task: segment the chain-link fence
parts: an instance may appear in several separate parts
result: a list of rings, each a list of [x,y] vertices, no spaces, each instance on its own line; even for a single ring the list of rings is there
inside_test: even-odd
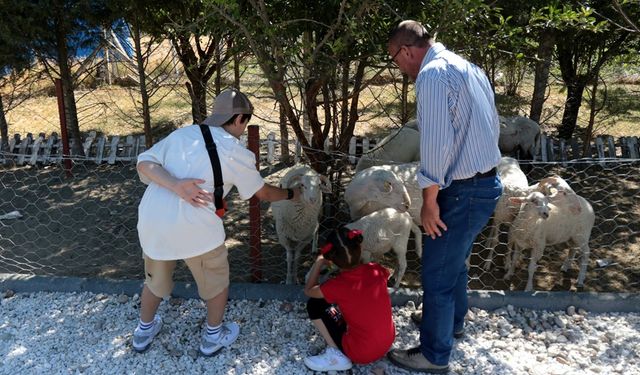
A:
[[[146,187],[138,179],[134,162],[117,162],[111,165],[75,158],[69,177],[62,163],[2,167],[0,178],[0,272],[46,275],[122,278],[141,278],[143,267],[136,229],[137,206]],[[607,159],[602,161],[582,160],[563,163],[520,163],[531,184],[550,174],[557,174],[566,179],[577,193],[587,199],[594,208],[596,219],[589,243],[591,250],[584,289],[589,291],[636,292],[640,289],[640,209],[636,197],[640,188],[640,160]],[[232,281],[253,281],[252,274],[257,264],[264,283],[283,283],[286,275],[286,257],[284,249],[278,244],[273,217],[267,203],[261,204],[261,249],[259,259],[251,258],[249,246],[250,229],[248,203],[232,193],[228,200],[230,208],[225,220],[232,276]],[[527,279],[528,250],[524,250],[524,258],[510,281],[506,281],[504,265],[508,226],[503,226],[491,265],[485,271],[485,262],[489,257],[489,249],[484,246],[491,223],[479,237],[470,259],[470,289],[523,289]],[[321,240],[326,231],[350,220],[348,208],[343,199],[344,189],[355,173],[347,155],[334,155],[334,164],[324,169],[332,182],[333,192],[324,196],[325,206],[319,219]],[[565,274],[559,270],[569,250],[565,245],[547,247],[535,273],[534,286],[536,290],[574,290],[579,266],[576,261]],[[402,282],[403,286],[418,287],[420,283],[420,261],[410,240],[407,254],[408,268]],[[265,165],[260,170],[267,181],[276,185],[287,167],[281,163]],[[302,279],[312,260],[311,245],[304,250],[297,278]],[[388,267],[395,270],[397,263],[395,254],[391,251],[378,260]],[[190,280],[190,275],[184,266],[179,266],[176,275],[177,280]]]

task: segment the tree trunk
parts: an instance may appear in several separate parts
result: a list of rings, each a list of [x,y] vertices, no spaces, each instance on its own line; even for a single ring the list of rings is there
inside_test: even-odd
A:
[[[572,137],[576,127],[580,107],[585,86],[586,85],[579,80],[574,80],[574,81],[567,83],[567,96],[561,125],[558,130],[560,138],[568,140]]]
[[[0,136],[2,139],[0,145],[0,152],[11,152],[8,149],[8,125],[6,120],[2,98],[0,94]]]
[[[142,50],[140,37],[140,27],[137,18],[133,26],[134,38],[134,44],[138,74],[142,106],[145,140],[146,149],[150,149],[153,144],[151,125],[149,102],[149,96],[146,84],[146,76],[144,68],[144,58],[142,54]]]
[[[234,81],[234,87],[239,91],[241,91],[240,86],[240,59],[238,55],[238,51],[233,54],[233,61]]]
[[[84,156],[77,115],[77,109],[75,100],[73,80],[68,59],[68,52],[65,31],[61,25],[57,25],[55,29],[57,40],[57,48],[58,58],[57,62],[60,70],[60,78],[62,83],[67,129],[69,135],[69,139],[74,141],[71,150],[72,155]]]
[[[401,99],[401,126],[407,123],[409,119],[408,93],[409,81],[407,74],[402,74],[402,78]]]
[[[590,112],[589,121],[584,135],[583,144],[583,157],[590,157],[591,151],[591,141],[593,137],[593,131],[595,122],[595,118],[600,109],[597,108],[597,96],[599,80],[599,70],[594,73],[596,73],[596,78],[593,83],[590,104]]]
[[[222,73],[222,66],[220,48],[221,48],[220,43],[216,43],[217,47],[216,45],[214,56],[214,60],[216,65],[214,80],[215,93],[216,97],[220,94],[222,85],[221,79]]]
[[[287,120],[285,112],[281,103],[279,106],[279,117],[280,141],[282,161],[287,165],[290,161],[289,144],[289,139],[287,125]]]
[[[547,86],[549,73],[555,41],[555,34],[550,31],[543,31],[541,35],[537,52],[537,59],[535,69],[534,92],[533,92],[529,117],[534,121],[539,123],[541,117]]]
[[[199,124],[207,117],[206,98],[206,89],[203,88],[206,87],[206,82],[200,82],[196,80],[189,80],[191,81],[186,83],[186,86],[191,99],[193,123],[195,124]]]

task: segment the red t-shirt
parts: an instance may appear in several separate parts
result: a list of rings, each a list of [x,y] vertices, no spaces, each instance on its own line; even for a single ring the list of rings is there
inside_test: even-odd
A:
[[[372,362],[383,357],[391,346],[395,338],[395,329],[392,317],[391,303],[387,288],[387,280],[389,276],[389,271],[377,263],[367,263],[347,271],[341,271],[336,277],[325,282],[320,287],[326,301],[333,304],[337,304],[347,325],[347,329],[342,338],[342,345],[344,352],[353,362],[363,364]]]

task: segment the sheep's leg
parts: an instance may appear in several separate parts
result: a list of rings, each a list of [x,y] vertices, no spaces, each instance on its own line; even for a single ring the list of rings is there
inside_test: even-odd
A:
[[[296,284],[298,280],[297,276],[297,272],[298,270],[301,251],[305,244],[303,243],[295,247],[293,256],[292,277],[292,284]]]
[[[395,279],[394,284],[394,289],[398,289],[401,281],[406,271],[407,266],[406,253],[406,246],[403,253],[401,249],[399,250],[394,248],[394,250],[398,259],[398,268],[394,274]]]
[[[572,262],[574,261],[577,248],[576,245],[574,245],[570,247],[570,248],[567,256],[561,267],[561,272],[566,272],[570,267]]]
[[[513,252],[513,244],[507,244],[507,249],[505,255],[504,265],[504,269],[510,269],[511,267]]]
[[[489,235],[486,242],[485,247],[489,249],[489,253],[483,268],[485,271],[489,271],[492,265],[493,259],[495,252],[495,248],[498,241],[499,231],[499,224],[494,220]]]
[[[581,254],[580,265],[580,269],[577,282],[577,287],[583,287],[590,255],[590,249],[587,242],[583,242],[580,247]]]
[[[504,277],[505,280],[509,280],[514,273],[516,267],[520,260],[521,256],[522,250],[519,246],[512,242],[509,242],[508,247],[513,248],[513,257],[509,261],[505,263],[505,267],[507,268],[507,272]]]
[[[537,267],[537,263],[541,258],[544,250],[544,246],[535,245],[531,252],[531,257],[528,269],[528,277],[527,284],[524,291],[533,291],[533,278],[535,271]]]
[[[318,232],[319,226],[318,224],[315,228],[313,235],[312,244],[311,254],[315,256],[314,257],[317,255],[318,251]]]
[[[293,272],[292,268],[293,260],[293,251],[290,247],[286,247],[286,255],[287,269],[286,284],[289,285],[293,284]]]

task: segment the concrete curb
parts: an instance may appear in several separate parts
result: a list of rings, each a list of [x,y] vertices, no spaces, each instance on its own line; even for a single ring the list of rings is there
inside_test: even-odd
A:
[[[486,291],[469,291],[469,305],[487,310],[492,310],[509,305],[530,309],[555,311],[564,310],[570,305],[592,312],[640,312],[640,294],[636,293],[557,292]],[[133,295],[140,292],[143,284],[143,280],[118,280],[91,278],[40,276],[0,273],[0,291],[9,290],[22,293],[45,292],[84,292]],[[306,301],[301,285],[231,283],[229,299]],[[392,303],[397,306],[405,305],[409,301],[414,301],[417,305],[421,300],[421,290],[402,288],[396,291],[390,290]],[[198,298],[197,290],[194,283],[177,282],[172,295],[176,297],[189,298]]]

